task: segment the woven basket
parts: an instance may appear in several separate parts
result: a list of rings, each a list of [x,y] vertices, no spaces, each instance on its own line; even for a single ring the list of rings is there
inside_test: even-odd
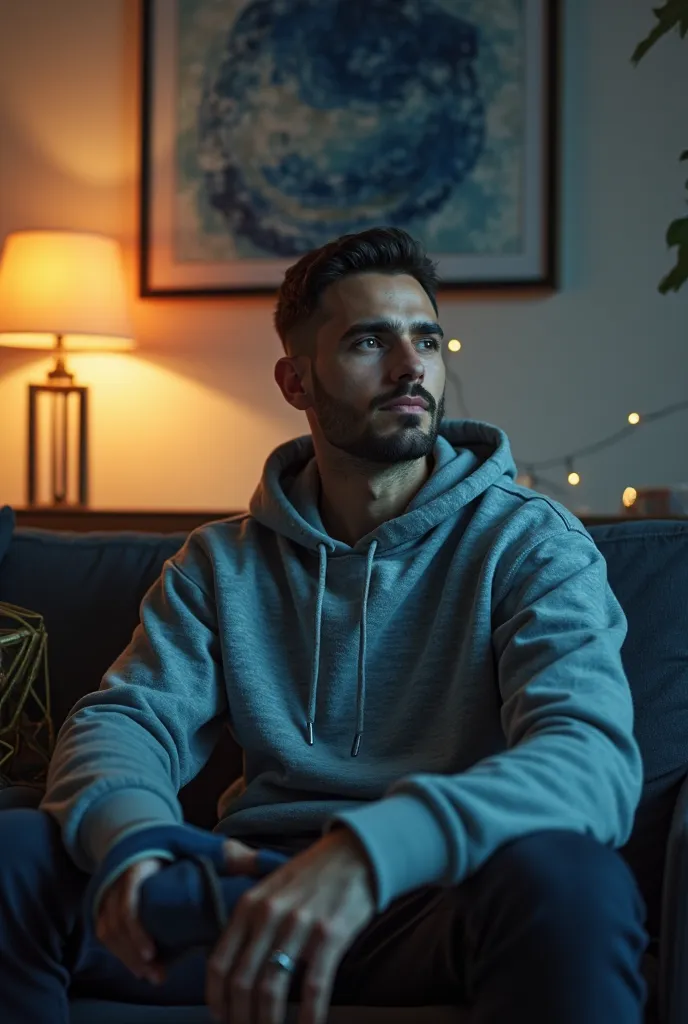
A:
[[[54,746],[54,732],[50,707],[50,691],[47,654],[47,635],[42,616],[17,606],[0,602],[0,783],[25,783],[39,785],[45,781],[48,765]]]

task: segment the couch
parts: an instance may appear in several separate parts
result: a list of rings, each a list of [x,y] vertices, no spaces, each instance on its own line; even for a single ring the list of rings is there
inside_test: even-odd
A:
[[[632,837],[622,852],[635,872],[648,907],[648,926],[652,939],[644,964],[652,993],[647,1020],[664,1024],[684,1024],[688,1019],[688,713],[688,521],[628,521],[589,526],[590,533],[607,561],[609,580],[629,620],[629,632],[622,654],[636,706],[636,732],[645,763],[645,785]],[[161,571],[162,562],[180,548],[186,535],[125,532],[75,533],[16,527],[12,532],[8,509],[0,526],[0,599],[43,613],[48,632],[53,716],[58,727],[78,697],[97,687],[104,670],[126,645],[138,620],[139,601]],[[204,827],[213,827],[217,795],[241,770],[241,752],[226,733],[205,769],[179,795],[187,820]],[[74,1000],[71,1024],[209,1024],[205,1008],[147,1008],[96,1000]],[[471,1014],[447,1007],[407,1008],[331,1008],[330,1024],[424,1024],[468,1022]],[[10,788],[0,793],[0,807],[40,799],[35,792]],[[296,1021],[296,1009],[291,1007],[289,1021]]]

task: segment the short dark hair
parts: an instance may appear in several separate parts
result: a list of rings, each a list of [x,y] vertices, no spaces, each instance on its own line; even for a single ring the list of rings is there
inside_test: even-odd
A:
[[[274,319],[275,328],[286,352],[291,348],[297,352],[293,344],[293,330],[315,313],[321,293],[331,284],[348,275],[370,271],[378,271],[391,274],[407,274],[415,278],[427,294],[437,315],[436,292],[439,280],[436,265],[427,255],[423,245],[402,229],[390,227],[377,227],[358,233],[346,234],[323,246],[307,253],[286,271],[284,280],[279,290]]]

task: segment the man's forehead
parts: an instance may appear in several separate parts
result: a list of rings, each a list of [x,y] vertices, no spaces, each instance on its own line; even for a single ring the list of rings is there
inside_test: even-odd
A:
[[[333,283],[323,293],[319,304],[323,323],[333,320],[349,320],[382,316],[414,318],[422,314],[434,317],[434,311],[430,299],[418,281],[409,274],[362,273],[349,275]]]

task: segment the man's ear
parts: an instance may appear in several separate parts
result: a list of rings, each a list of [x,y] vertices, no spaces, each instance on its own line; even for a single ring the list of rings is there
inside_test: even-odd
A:
[[[280,358],[275,366],[274,374],[275,380],[286,401],[299,411],[305,411],[313,406],[308,389],[308,359],[304,356],[285,356]]]

